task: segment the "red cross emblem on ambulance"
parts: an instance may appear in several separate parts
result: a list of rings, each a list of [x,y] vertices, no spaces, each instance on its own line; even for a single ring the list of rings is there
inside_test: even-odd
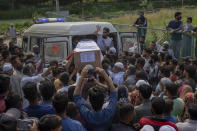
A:
[[[53,52],[56,57],[58,50],[59,52],[59,47],[58,49],[56,44],[53,44],[53,48],[49,50]]]

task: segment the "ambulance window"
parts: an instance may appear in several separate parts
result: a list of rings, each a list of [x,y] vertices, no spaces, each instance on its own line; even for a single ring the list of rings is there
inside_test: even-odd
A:
[[[136,39],[127,37],[122,37],[123,49],[123,53],[125,51],[129,51],[129,48],[133,47],[136,42]]]
[[[65,59],[67,57],[68,53],[68,42],[64,42],[66,41],[62,42],[51,42],[45,43],[45,50],[44,48],[45,59],[46,63],[48,63],[53,60],[56,60],[61,61]]]
[[[30,44],[30,49],[29,47],[30,51],[33,51],[33,46],[37,45],[38,47],[41,43],[41,38],[35,37],[31,37]]]

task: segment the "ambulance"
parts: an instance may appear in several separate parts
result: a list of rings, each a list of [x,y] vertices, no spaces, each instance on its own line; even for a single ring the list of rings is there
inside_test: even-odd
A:
[[[97,36],[93,34],[97,29],[98,24],[100,27],[101,25],[101,31],[98,33],[102,34],[103,30],[102,30],[105,26],[106,27],[110,29],[110,37],[112,40],[114,47],[115,47],[118,54],[124,51],[128,51],[128,50],[138,38],[137,37],[137,33],[135,32],[118,32],[114,26],[110,23],[106,22],[65,22],[65,19],[58,18],[52,19],[38,19],[38,21],[24,32],[23,37],[22,47],[26,53],[28,53],[33,52],[33,48],[35,45],[39,46],[40,52],[40,54],[44,60],[44,63],[47,64],[51,61],[54,60],[58,60],[56,61],[61,62],[65,60],[67,56],[71,53],[76,46],[77,42],[81,41],[82,40],[92,40],[96,42],[97,40]]]

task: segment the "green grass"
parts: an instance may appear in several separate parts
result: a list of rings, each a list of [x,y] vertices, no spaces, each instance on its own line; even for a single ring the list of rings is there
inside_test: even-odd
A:
[[[197,17],[196,12],[197,14],[197,9],[192,9],[184,8],[179,10],[171,9],[163,9],[155,13],[146,13],[145,16],[147,17],[148,21],[148,25],[149,27],[160,28],[165,29],[166,26],[170,20],[174,18],[174,13],[177,11],[181,11],[183,14],[183,19],[184,23],[186,22],[186,18],[189,16],[193,17],[193,25],[197,25]],[[134,23],[138,16],[137,14],[134,14],[130,12],[124,11],[118,11],[116,12],[110,12],[106,13],[105,11],[105,15],[110,17],[113,16],[112,18],[105,17],[105,18],[97,16],[99,17],[96,17],[90,18],[87,20],[92,21],[100,21],[109,22],[113,24],[126,24],[131,25]],[[0,32],[2,32],[6,31],[9,26],[10,23],[14,23],[17,29],[21,31],[27,28],[33,24],[31,19],[26,19],[24,20],[17,20],[1,21],[0,24]],[[163,36],[167,37],[168,39],[168,34],[165,32],[157,30],[148,30],[146,39],[147,43],[153,40],[156,40]],[[123,32],[128,31],[136,31],[136,29],[135,28],[131,28],[127,26],[115,26],[118,30]],[[72,15],[76,17],[79,15]]]
[[[182,8],[184,9],[177,10],[167,9],[163,9],[158,12],[154,13],[146,13],[145,16],[147,17],[148,21],[148,27],[158,28],[165,29],[165,28],[170,20],[174,18],[174,13],[177,11],[181,11],[182,13],[183,22],[186,23],[186,18],[189,16],[193,17],[193,25],[196,25],[197,27],[197,17],[196,12],[197,14],[197,9],[192,9]],[[127,13],[123,15],[121,15],[118,17],[113,18],[109,19],[105,19],[98,17],[96,17],[89,20],[93,21],[105,21],[109,22],[113,24],[126,24],[131,25],[134,23],[138,16],[137,14],[131,14]],[[147,33],[147,36],[146,41],[149,42],[153,40],[157,40],[161,37],[164,36],[168,38],[168,34],[166,32],[158,30],[151,30],[149,29]],[[128,26],[119,26],[121,25],[115,27],[119,29],[118,30],[123,32],[128,31],[136,31],[136,28],[132,28]]]

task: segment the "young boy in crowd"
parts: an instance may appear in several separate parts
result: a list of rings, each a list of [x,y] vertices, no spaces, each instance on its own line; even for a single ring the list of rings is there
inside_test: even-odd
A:
[[[40,118],[45,115],[50,114],[55,114],[54,109],[50,108],[47,107],[39,104],[39,98],[38,91],[36,83],[30,82],[29,82],[25,84],[23,88],[24,96],[29,102],[31,104],[27,107],[23,109],[25,110],[22,110],[27,113],[29,117],[33,117]]]
[[[66,112],[68,105],[68,97],[66,92],[60,92],[56,94],[55,95],[53,99],[53,107],[55,108],[56,114],[62,118],[62,131],[85,131],[85,130],[81,124],[81,123],[75,120],[73,120],[67,116]]]
[[[120,105],[119,113],[120,117],[120,123],[112,125],[112,127],[111,131],[134,131],[134,129],[131,125],[131,123],[134,118],[134,107],[129,103],[123,103],[121,104]]]

